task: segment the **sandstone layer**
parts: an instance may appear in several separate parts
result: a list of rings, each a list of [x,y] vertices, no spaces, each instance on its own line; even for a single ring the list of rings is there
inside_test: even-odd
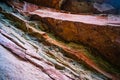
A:
[[[82,43],[98,50],[102,56],[106,58],[109,62],[118,66],[119,66],[120,62],[119,61],[120,57],[119,52],[120,54],[120,48],[119,50],[120,44],[119,42],[120,38],[120,29],[119,25],[120,21],[119,18],[117,21],[110,19],[108,18],[110,17],[103,17],[87,15],[76,15],[63,13],[47,11],[45,10],[36,10],[38,11],[31,12],[31,19],[33,18],[41,21],[48,25],[49,30],[54,33],[58,36],[67,41],[71,41],[79,43]]]
[[[3,74],[0,74],[1,75],[2,75],[1,79],[5,80],[6,79],[24,80],[29,79],[34,79],[39,80],[37,79],[48,80],[62,80],[60,79],[67,80],[78,80],[83,79],[96,80],[107,79],[107,78],[115,80],[119,80],[118,76],[115,76],[115,75],[105,71],[99,66],[80,49],[80,50],[69,47],[65,44],[58,42],[50,37],[47,33],[42,31],[39,28],[41,24],[45,31],[54,33],[55,35],[68,42],[75,42],[79,44],[81,43],[89,47],[94,50],[97,50],[96,56],[101,56],[113,64],[120,67],[119,63],[120,53],[119,47],[120,49],[120,30],[119,26],[120,26],[119,16],[107,16],[85,15],[81,15],[66,13],[61,12],[57,10],[47,8],[43,8],[26,2],[20,3],[22,2],[16,2],[12,1],[14,2],[8,2],[8,4],[12,6],[13,9],[10,8],[10,10],[3,7],[0,8],[0,19],[1,17],[0,24],[0,41],[1,53],[5,54],[1,54],[0,69]],[[81,67],[78,62],[82,62],[81,61],[86,64],[91,68],[104,75],[99,75],[99,77],[95,74],[87,70],[87,72],[80,68]],[[12,70],[12,67],[16,67],[14,68]],[[26,66],[30,66],[31,67],[26,67]],[[7,65],[4,63],[8,63]],[[25,75],[25,77],[21,77],[24,76]],[[8,55],[7,57],[5,56]],[[34,70],[35,72],[32,71]],[[22,73],[21,75],[19,74]],[[18,75],[13,75],[16,74]]]

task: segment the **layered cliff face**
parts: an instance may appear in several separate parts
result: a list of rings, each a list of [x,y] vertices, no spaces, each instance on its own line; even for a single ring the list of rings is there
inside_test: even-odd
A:
[[[76,15],[65,13],[60,13],[55,11],[45,10],[37,10],[30,13],[32,19],[40,20],[46,24],[49,30],[50,31],[54,33],[58,36],[67,41],[71,41],[79,43],[84,43],[82,44],[87,45],[95,49],[107,60],[113,64],[119,66],[120,62],[119,61],[120,57],[119,52],[120,54],[119,43],[120,32],[119,23],[120,23],[119,16],[111,16],[113,15],[107,16],[100,16],[82,15]],[[117,57],[119,58],[116,58]]]
[[[120,21],[119,16],[111,15],[99,15],[89,14],[85,15],[72,14],[69,12],[64,11],[60,11],[60,9],[65,9],[72,12],[81,13],[94,13],[95,9],[88,0],[82,3],[78,0],[68,0],[66,4],[66,0],[46,0],[48,1],[40,0],[25,0],[29,2],[21,1],[17,1],[19,0],[13,1],[14,0],[8,1],[6,0],[6,3],[2,2],[0,5],[0,47],[1,51],[0,52],[0,72],[0,79],[7,80],[5,79],[12,80],[50,80],[80,80],[80,79],[84,80],[88,79],[89,80],[105,80],[110,79],[115,80],[119,80],[119,74],[120,70],[115,68],[120,66],[120,54],[119,56],[120,50]],[[80,2],[82,6],[87,6],[83,9],[81,7]],[[90,71],[90,69],[94,70],[98,72]],[[38,4],[39,5],[30,4],[32,3]],[[89,69],[86,69],[85,66],[88,68],[89,66]],[[40,7],[44,5],[46,7]],[[51,8],[45,8],[49,6]],[[54,34],[51,37],[51,33]],[[75,6],[73,7],[70,6]]]
[[[54,33],[58,36],[67,41],[71,41],[79,43],[84,43],[82,44],[87,45],[93,48],[98,50],[101,54],[103,56],[109,61],[112,63],[118,65],[116,66],[120,66],[119,64],[120,64],[119,60],[120,58],[120,54],[119,56],[120,51],[119,47],[120,47],[119,39],[120,35],[119,33],[120,33],[119,23],[115,23],[114,25],[114,21],[112,24],[112,21],[108,21],[108,19],[100,19],[100,17],[90,16],[89,15],[87,19],[87,17],[83,15],[72,15],[64,14],[66,13],[61,14],[54,12],[54,13],[50,11],[51,12],[49,12],[45,10],[44,11],[38,10],[39,11],[32,12],[32,19],[41,20],[46,24],[49,25],[48,27],[50,31]],[[46,15],[46,13],[50,14],[50,16]],[[52,15],[55,14],[57,15]],[[77,18],[79,17],[80,19]]]

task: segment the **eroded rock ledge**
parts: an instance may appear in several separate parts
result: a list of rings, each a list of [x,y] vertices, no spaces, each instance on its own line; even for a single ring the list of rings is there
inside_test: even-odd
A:
[[[120,53],[119,45],[120,33],[120,29],[119,25],[120,21],[119,20],[117,24],[116,22],[118,21],[112,21],[107,18],[109,17],[104,17],[104,19],[100,19],[100,17],[93,16],[87,15],[75,15],[63,13],[54,12],[43,10],[36,10],[38,11],[31,12],[31,19],[41,20],[43,22],[48,25],[48,29],[49,28],[51,32],[53,32],[57,35],[63,39],[67,41],[81,42],[86,45],[88,45],[98,50],[102,55],[103,56],[108,60],[114,64],[118,66],[119,66],[120,62],[119,61],[120,57],[119,53]]]
[[[88,45],[98,50],[107,60],[116,65],[119,66],[120,62],[119,61],[120,57],[119,53],[120,53],[119,45],[120,33],[120,29],[119,25],[120,21],[118,17],[116,22],[116,20],[109,19],[112,17],[101,17],[97,16],[83,15],[76,15],[64,13],[54,12],[46,10],[37,10],[33,12],[30,12],[31,18],[32,19],[40,20],[46,24],[47,24],[50,31],[55,33],[57,35],[63,39],[67,41],[81,42],[86,45]]]
[[[119,19],[116,21],[107,18],[112,18],[110,17],[97,16],[85,15],[75,15],[66,13],[62,13],[58,11],[46,8],[42,8],[38,10],[40,8],[33,5],[34,9],[30,9],[31,4],[25,3],[27,2],[22,3],[18,3],[14,2],[9,4],[25,16],[28,15],[31,17],[30,20],[40,20],[42,23],[48,25],[44,27],[46,27],[52,32],[54,33],[63,39],[67,41],[72,41],[77,43],[81,42],[92,47],[97,49],[101,54],[109,60],[112,59],[110,62],[118,66],[120,65],[113,62],[118,62],[119,58],[117,60],[116,57],[119,57],[119,43],[119,35],[120,31],[119,24]],[[35,66],[40,69],[38,72],[39,74],[39,71],[42,71],[44,75],[41,76],[46,76],[45,80],[55,79],[56,80],[61,80],[62,77],[65,80],[69,80],[73,79],[78,80],[83,78],[77,74],[79,74],[79,70],[75,70],[77,68],[68,63],[70,59],[66,58],[62,59],[63,56],[60,58],[60,55],[54,55],[54,52],[48,51],[44,52],[52,56],[53,56],[58,63],[57,64],[53,61],[50,62],[45,60],[45,59],[38,55],[39,49],[40,50],[38,46],[32,43],[25,40],[20,38],[21,36],[14,35],[17,34],[12,32],[17,29],[15,28],[11,28],[9,29],[14,29],[8,34],[6,30],[10,30],[6,27],[11,27],[11,25],[6,26],[6,25],[1,24],[1,33],[0,37],[1,45],[1,49],[9,50],[8,54],[12,53],[19,57],[21,59],[26,62],[26,61],[33,65],[34,65],[35,70],[36,68]],[[35,37],[39,40],[43,41],[44,43],[48,45],[53,46],[53,45],[62,49],[65,53],[85,62],[88,65],[102,74],[111,79],[117,79],[117,77],[112,74],[107,72],[103,70],[98,66],[88,57],[82,53],[78,51],[61,44],[58,42],[52,39],[44,32],[38,30],[29,25],[29,21],[25,20],[19,16],[13,13],[6,12],[1,10],[3,15],[10,20],[16,22],[14,26],[16,26],[20,29]],[[56,66],[53,65],[57,65],[57,69],[58,68],[61,69],[61,67],[63,72],[62,72],[56,69]],[[64,68],[67,68],[68,72],[64,73]],[[37,79],[39,79],[34,75],[30,77],[33,77]],[[95,77],[91,80],[98,79],[98,80],[100,79]],[[14,36],[12,37],[17,37],[17,39],[11,37],[13,34]],[[64,59],[68,59],[68,62],[64,61]],[[6,24],[6,21],[2,20],[0,20],[4,23],[5,22]],[[31,71],[30,74],[36,74]],[[18,75],[17,77],[13,79],[19,79]],[[41,51],[39,54],[43,55]],[[13,77],[15,76],[13,76],[9,74],[9,76]],[[62,64],[64,66],[61,66],[61,62]],[[31,52],[35,52],[36,53],[31,53]],[[12,64],[13,62],[14,61],[10,62]],[[5,70],[10,71],[8,70],[4,68]],[[25,6],[27,6],[26,8],[25,10]],[[35,48],[35,50],[31,50]],[[22,65],[22,67],[26,66]],[[40,79],[41,75],[39,75]],[[19,64],[14,63],[17,65]],[[71,73],[69,73],[70,70]],[[27,78],[27,77],[28,76],[24,77]],[[31,48],[29,47],[32,46]],[[2,59],[4,58],[3,56]],[[5,76],[7,75],[2,75]]]
[[[1,17],[0,26],[0,56],[0,77],[1,75],[0,79],[4,80],[8,79],[9,80],[33,80],[33,79],[40,80],[38,79],[45,80],[61,80],[61,79],[65,80],[69,80],[92,79],[90,80],[99,79],[108,79],[102,75],[101,74],[102,78],[95,76],[97,75],[93,73],[88,70],[85,70],[85,73],[84,71],[78,63],[72,59],[64,56],[65,53],[62,54],[60,49],[59,48],[63,50],[72,55],[74,55],[74,52],[76,51],[73,51],[68,47],[59,43],[52,39],[44,32],[38,30],[34,28],[28,24],[29,22],[21,18],[17,15],[13,13],[9,13],[3,12],[2,13],[7,19],[4,20],[0,14],[0,19]],[[103,71],[102,73],[109,77],[110,78],[116,78],[112,75]],[[15,23],[14,24],[15,20],[18,24],[14,25]],[[41,39],[43,43],[39,42],[39,39],[41,42]],[[33,37],[29,36],[31,35],[35,36]],[[19,29],[15,28],[18,27]],[[24,32],[20,31],[23,30]],[[29,35],[25,34],[28,33]],[[78,58],[80,56],[79,54]],[[10,19],[10,23],[9,21]]]

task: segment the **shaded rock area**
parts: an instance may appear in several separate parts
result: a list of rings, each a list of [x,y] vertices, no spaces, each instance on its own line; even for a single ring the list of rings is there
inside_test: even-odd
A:
[[[75,13],[85,13],[89,14],[94,13],[100,13],[100,12],[96,10],[93,6],[93,2],[92,2],[88,0],[67,0],[61,8],[63,10],[69,11]]]
[[[119,29],[120,23],[119,16],[109,15],[110,16],[82,15],[72,14],[65,12],[39,6],[25,2],[20,2],[18,0],[14,1],[8,1],[7,4],[3,2],[0,2],[0,80],[106,80],[110,79],[115,80],[119,80],[119,69],[116,70],[115,67],[120,67],[119,63],[120,54],[119,56],[120,50],[120,27]],[[47,7],[51,7],[50,3],[51,4],[55,3],[54,8],[56,5],[56,3],[60,3],[56,8],[60,7],[61,1],[65,0],[52,0],[48,3],[42,0],[36,0],[32,3],[40,1],[43,5],[43,2]],[[81,43],[89,47],[94,50],[96,50],[101,53],[96,53],[96,56],[94,56],[90,49],[89,52],[86,47],[84,47]],[[105,60],[107,60],[116,66],[113,66],[112,66]],[[64,39],[61,41],[55,37],[57,37]],[[51,33],[56,34],[51,36]],[[69,45],[70,42],[72,42],[72,45]],[[105,57],[107,59],[102,59]],[[95,61],[96,57],[98,59]]]
[[[50,7],[53,8],[60,9],[62,5],[66,0],[23,0],[29,2],[42,6]]]
[[[62,7],[61,8],[61,9],[75,13],[87,13],[88,14],[95,13],[110,14],[120,14],[120,0],[68,0],[64,2]]]
[[[36,4],[40,6],[42,6],[54,8],[59,10],[63,10],[68,11],[74,13],[82,13],[89,14],[93,13],[97,14],[95,13],[99,14],[97,13],[108,14],[120,14],[120,0],[33,0],[35,1],[31,0],[22,0],[20,1],[25,1]],[[20,0],[16,0],[18,1]]]
[[[99,14],[97,13],[111,14],[120,14],[119,10],[120,12],[120,3],[119,5],[120,1],[120,0],[67,0],[62,7],[63,10],[69,11],[75,13],[87,13],[88,14],[95,13]]]

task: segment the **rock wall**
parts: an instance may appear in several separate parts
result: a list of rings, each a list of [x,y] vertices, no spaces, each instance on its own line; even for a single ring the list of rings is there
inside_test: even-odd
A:
[[[103,57],[107,59],[111,63],[120,67],[120,63],[119,61],[120,57],[119,52],[120,54],[119,43],[120,33],[119,20],[115,22],[110,20],[110,19],[104,17],[100,17],[84,15],[76,15],[64,13],[60,13],[42,10],[37,10],[37,11],[30,13],[32,14],[32,18],[39,20],[40,20],[46,24],[47,24],[50,31],[54,33],[58,36],[67,41],[71,41],[79,43],[82,42],[83,44],[91,46],[91,47],[96,49],[100,52]],[[47,15],[48,14],[50,15]]]
[[[75,13],[97,13],[98,11],[93,7],[93,3],[87,0],[67,0],[64,4],[61,9],[64,10]]]
[[[99,79],[116,78],[114,76],[99,68],[93,61],[83,54],[79,54],[79,56],[77,53],[82,53],[78,51],[76,52],[76,50],[70,48],[65,45],[60,43],[48,36],[48,34],[35,28],[35,25],[40,25],[35,22],[26,20],[26,18],[18,13],[17,14],[12,12],[5,12],[9,10],[4,10],[5,3],[2,3],[2,10],[0,14],[0,20],[1,18],[0,25],[0,80],[46,80],[62,80],[60,79],[67,80],[72,80],[89,79],[94,80]],[[75,57],[80,60],[84,60],[85,58],[85,63],[102,74],[99,74],[103,77],[97,77],[96,73],[94,73],[89,70],[83,69],[84,68],[80,66],[83,65],[79,63],[74,60],[74,59],[67,57],[64,56],[66,53]],[[0,2],[0,6],[1,8],[1,4]],[[6,6],[7,8],[10,6]],[[95,76],[94,78],[91,76]],[[30,24],[32,23],[33,25]]]
[[[13,9],[10,8],[10,6],[5,6],[4,2],[2,7],[0,2],[0,6],[1,10],[0,15],[0,50],[0,60],[0,75],[0,79],[6,80],[7,79],[24,80],[29,79],[29,80],[33,79],[40,80],[38,79],[49,80],[53,79],[56,80],[62,80],[60,79],[67,80],[78,80],[83,79],[96,80],[107,79],[101,75],[98,77],[94,74],[88,71],[81,69],[81,67],[79,63],[74,60],[76,60],[81,61],[86,64],[91,68],[97,71],[107,77],[113,80],[119,80],[118,76],[116,76],[105,70],[104,70],[94,62],[94,59],[92,59],[83,52],[82,49],[75,49],[71,47],[68,47],[67,44],[62,43],[62,44],[56,40],[51,38],[48,34],[42,31],[39,31],[39,28],[42,23],[47,25],[47,29],[51,32],[65,40],[65,41],[70,42],[82,43],[87,46],[97,49],[99,51],[103,58],[105,57],[108,61],[115,65],[120,67],[120,61],[119,63],[120,57],[120,21],[119,16],[112,16],[108,17],[104,16],[88,15],[79,15],[67,13],[53,9],[48,8],[44,8],[25,2],[16,2],[12,1],[14,2],[8,2],[8,4],[12,6]],[[97,56],[99,56],[99,53],[97,53]],[[41,21],[40,23],[38,22]],[[72,56],[71,58],[69,57]],[[101,63],[104,65],[102,62]]]
[[[66,0],[24,0],[28,2],[29,2],[42,6],[50,7],[53,8],[60,9],[62,5]]]

